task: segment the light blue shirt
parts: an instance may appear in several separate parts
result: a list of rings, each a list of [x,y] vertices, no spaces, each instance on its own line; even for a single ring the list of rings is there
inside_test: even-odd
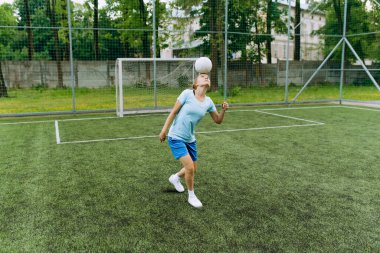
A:
[[[217,110],[212,100],[207,95],[202,102],[196,99],[193,90],[188,89],[183,91],[180,95],[177,100],[181,103],[182,107],[177,114],[168,132],[168,136],[174,139],[182,140],[188,143],[194,142],[196,140],[194,134],[196,126],[206,113],[207,112],[213,112]]]

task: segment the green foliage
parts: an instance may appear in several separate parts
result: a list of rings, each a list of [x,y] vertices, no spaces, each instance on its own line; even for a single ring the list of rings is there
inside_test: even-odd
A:
[[[125,1],[118,1],[110,0],[107,5],[99,10],[99,27],[108,29],[99,31],[100,60],[113,60],[119,57],[150,57],[150,50],[152,30],[152,3],[141,0]],[[78,3],[71,3],[72,26],[75,28],[86,28],[84,29],[73,30],[73,48],[74,58],[80,60],[90,60],[94,59],[94,48],[93,33],[89,28],[93,28],[93,2],[88,0],[82,4]],[[51,18],[48,17],[48,7],[55,12],[56,24],[57,27],[68,27],[66,1],[58,1],[32,0],[29,4],[32,27],[51,27]],[[0,47],[3,51],[0,56],[10,59],[26,59],[27,55],[19,52],[27,51],[27,37],[26,30],[22,29],[17,30],[12,28],[10,29],[0,29]],[[52,29],[47,29],[33,28],[34,54],[36,60],[46,56],[45,60],[55,60],[55,54],[54,35]],[[18,25],[22,27],[26,25],[26,16],[24,2],[23,0],[15,0],[14,5],[15,9],[9,4],[2,5],[0,12],[4,10],[8,14],[2,13],[2,17],[12,18],[13,22],[7,22],[5,18],[3,25],[14,26]],[[62,58],[68,59],[68,33],[67,29],[59,29],[59,47]],[[157,0],[156,5],[158,29],[164,29],[165,25],[166,11],[165,4]],[[157,37],[157,42],[163,44],[166,37],[163,35]],[[2,40],[8,40],[12,47],[8,48]],[[14,14],[18,12],[19,18]],[[56,5],[52,6],[55,1]],[[158,44],[158,52],[160,47]]]
[[[326,14],[326,25],[322,27],[316,34],[325,35],[324,46],[323,51],[326,56],[333,48],[337,44],[341,37],[337,37],[336,35],[342,35],[343,31],[344,13],[344,0],[330,0],[320,5],[320,9]],[[360,34],[367,33],[373,31],[379,31],[380,26],[375,25],[376,21],[370,17],[374,17],[373,11],[366,9],[365,2],[358,0],[347,1],[347,35]],[[380,41],[375,39],[376,35],[370,34],[364,37],[362,35],[358,36],[350,36],[348,38],[354,49],[361,59],[373,59],[376,54],[372,54],[371,47],[379,48]],[[354,62],[357,60],[348,47],[346,47],[346,52],[345,59]],[[342,47],[339,47],[331,59],[340,60],[341,57]]]
[[[13,50],[14,45],[13,41],[16,36],[17,38],[17,31],[13,29],[8,29],[0,28],[0,60],[8,59],[11,57],[11,53]],[[0,15],[1,19],[0,24],[4,26],[13,26],[17,25],[17,19],[15,15],[14,17],[14,12],[15,10],[12,5],[6,3],[0,5]]]
[[[138,88],[147,88],[147,84],[146,81],[142,80],[139,80],[135,83],[134,83],[133,87]]]
[[[40,84],[36,84],[32,85],[32,89],[40,92],[41,94],[44,90],[45,91],[49,88],[45,87],[47,86],[43,84],[38,83]]]
[[[234,86],[233,88],[228,91],[228,96],[231,97],[235,97],[239,95],[242,90],[243,89],[239,86]],[[224,95],[224,89],[220,89],[221,95]]]

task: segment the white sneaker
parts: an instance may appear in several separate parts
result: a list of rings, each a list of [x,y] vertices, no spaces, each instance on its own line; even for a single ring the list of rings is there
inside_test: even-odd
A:
[[[180,182],[179,177],[174,174],[169,177],[169,182],[173,184],[175,188],[178,192],[184,192],[184,188]]]
[[[203,206],[199,199],[194,195],[193,196],[189,196],[188,198],[188,202],[194,207],[197,208],[201,208]]]

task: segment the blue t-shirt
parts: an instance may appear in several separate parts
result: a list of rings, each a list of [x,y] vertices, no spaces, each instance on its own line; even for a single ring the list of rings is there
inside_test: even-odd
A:
[[[196,99],[193,90],[188,89],[183,91],[180,95],[177,100],[183,105],[177,114],[168,132],[168,136],[174,139],[182,140],[188,143],[194,142],[196,140],[194,135],[195,127],[204,116],[208,112],[213,112],[217,110],[212,100],[207,95],[202,102]]]

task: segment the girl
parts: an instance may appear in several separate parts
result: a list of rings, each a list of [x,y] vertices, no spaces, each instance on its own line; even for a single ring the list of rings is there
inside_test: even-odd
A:
[[[196,126],[208,111],[216,124],[221,124],[224,118],[224,115],[229,106],[227,102],[223,102],[221,111],[219,114],[212,100],[205,94],[210,85],[210,80],[208,74],[202,73],[196,79],[192,90],[190,89],[183,91],[178,98],[172,110],[166,120],[159,137],[161,142],[165,141],[167,130],[171,124],[168,135],[168,141],[174,157],[177,161],[179,159],[182,165],[182,169],[178,172],[170,176],[169,180],[178,192],[183,192],[184,188],[180,181],[180,177],[184,177],[188,191],[188,202],[193,206],[200,209],[203,205],[194,193],[194,174],[197,169],[197,151],[195,135],[194,134]]]

